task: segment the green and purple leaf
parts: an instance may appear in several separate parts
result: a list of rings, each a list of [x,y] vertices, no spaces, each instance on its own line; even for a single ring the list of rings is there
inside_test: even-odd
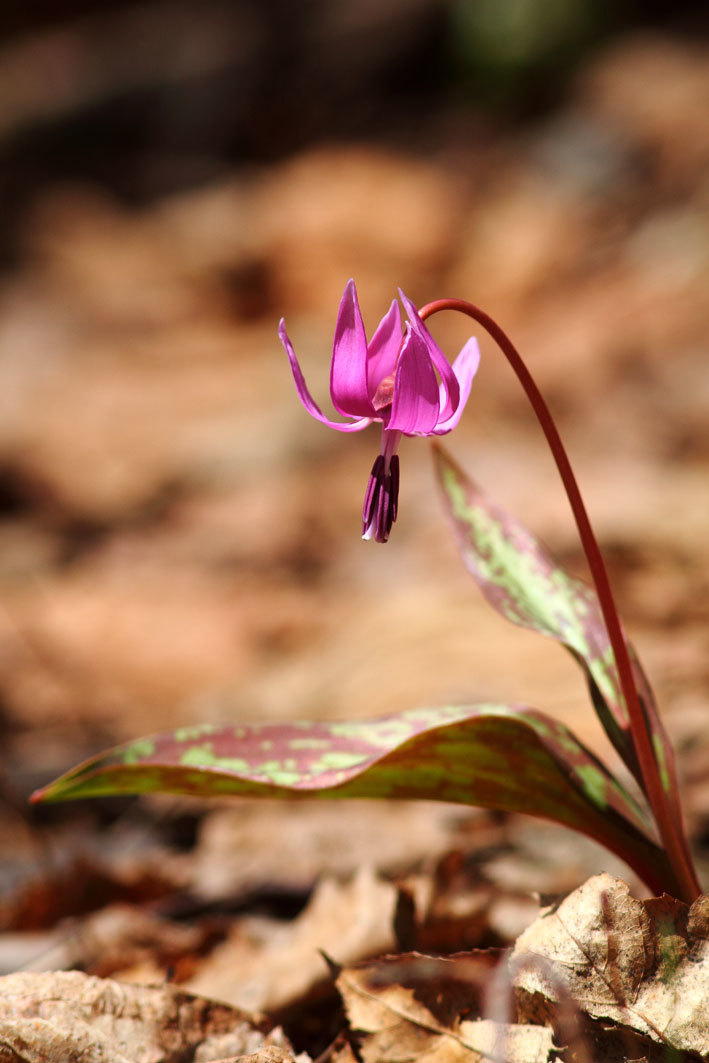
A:
[[[415,710],[377,720],[277,724],[269,723],[225,727],[203,726],[187,728],[126,744],[82,764],[32,796],[34,801],[52,801],[122,793],[169,792],[206,796],[245,795],[290,798],[426,798],[526,813],[556,821],[592,837],[625,859],[652,887],[672,880],[664,852],[655,844],[644,813],[608,771],[562,724],[532,709],[494,705]]]
[[[513,623],[549,636],[563,644],[583,668],[596,712],[611,741],[642,788],[643,782],[632,740],[629,721],[607,632],[596,592],[581,581],[567,574],[525,526],[490,499],[467,475],[439,444],[434,447],[436,471],[447,511],[451,519],[462,559],[488,601],[498,612]],[[674,752],[660,720],[652,691],[636,656],[630,646],[638,692],[652,738],[664,788],[677,807]]]

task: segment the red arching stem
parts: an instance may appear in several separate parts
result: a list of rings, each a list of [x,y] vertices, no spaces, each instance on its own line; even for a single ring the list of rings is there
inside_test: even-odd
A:
[[[544,399],[518,351],[501,327],[486,313],[466,300],[442,299],[428,304],[418,312],[423,320],[438,312],[449,310],[461,312],[481,324],[499,346],[518,378],[534,410],[551,450],[569,500],[598,597],[615,660],[622,692],[628,712],[632,737],[645,789],[664,847],[674,871],[679,899],[690,903],[701,893],[682,825],[671,808],[661,782],[651,742],[634,679],[631,662],[604,562],[570,463],[555,424]]]

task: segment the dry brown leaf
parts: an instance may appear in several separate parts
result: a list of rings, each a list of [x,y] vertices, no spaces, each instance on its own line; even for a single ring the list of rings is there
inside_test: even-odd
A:
[[[233,1063],[294,1063],[294,1057],[291,1052],[275,1047],[267,1047],[252,1054],[234,1057]],[[218,1063],[232,1063],[231,1060],[224,1059],[215,1062]],[[299,1056],[298,1060],[304,1059],[304,1056]]]
[[[549,908],[519,937],[511,959],[520,1021],[551,1022],[565,985],[579,1007],[592,1019],[626,1028],[663,1047],[708,1056],[709,1044],[709,897],[701,897],[690,907],[667,896],[640,902],[631,895],[627,884],[605,873],[589,880],[557,906]]]
[[[97,978],[77,972],[21,973],[0,978],[0,1062],[5,1063],[125,1063],[179,1063],[189,1050],[200,1063],[234,1058],[271,1045],[289,1051],[288,1043],[279,1029],[266,1034],[260,1024],[235,1008],[177,991],[172,986],[146,987]]]
[[[513,1063],[547,1063],[552,1047],[552,1031],[542,1026],[504,1024],[482,1019],[468,1019],[475,999],[474,985],[490,971],[490,959],[484,954],[472,954],[444,960],[412,955],[388,958],[373,964],[343,970],[337,981],[351,1028],[363,1036],[360,1047],[363,1063],[397,1063],[413,1059],[420,1063],[478,1063],[493,1059]]]
[[[326,976],[326,968],[319,950],[323,950],[337,962],[346,963],[390,950],[394,945],[392,924],[396,902],[396,887],[378,878],[366,867],[350,881],[343,884],[327,878],[321,881],[304,911],[292,922],[284,923],[275,919],[243,918],[236,923],[227,940],[212,951],[199,972],[187,984],[190,990],[253,1010],[269,1010],[289,1004]]]

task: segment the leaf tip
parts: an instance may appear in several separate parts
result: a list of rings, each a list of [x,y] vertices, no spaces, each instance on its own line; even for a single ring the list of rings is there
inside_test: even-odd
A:
[[[28,800],[29,804],[34,805],[44,803],[49,803],[56,799],[55,794],[56,787],[54,781],[35,790],[29,795]]]

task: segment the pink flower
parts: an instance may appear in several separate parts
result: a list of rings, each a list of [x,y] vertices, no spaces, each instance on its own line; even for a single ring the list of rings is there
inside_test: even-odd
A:
[[[346,432],[360,431],[376,421],[382,424],[381,450],[373,466],[364,500],[362,530],[363,538],[386,542],[397,515],[399,476],[398,447],[402,436],[425,436],[446,434],[456,426],[467,401],[480,356],[477,342],[473,337],[465,344],[452,366],[436,344],[411,301],[399,290],[400,297],[408,316],[403,332],[398,302],[394,300],[368,344],[354,282],[350,279],[341,300],[335,332],[329,390],[335,409],[350,421],[341,422],[328,419],[311,397],[282,319],[279,326],[279,337],[287,353],[299,397],[306,410],[315,418],[335,430]]]

